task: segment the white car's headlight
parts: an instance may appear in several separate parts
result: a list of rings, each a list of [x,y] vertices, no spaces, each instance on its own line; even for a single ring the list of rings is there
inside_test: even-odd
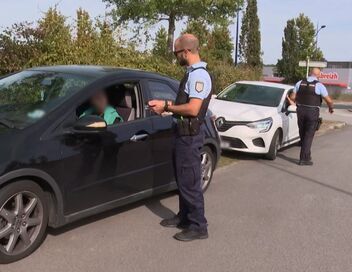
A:
[[[269,131],[271,128],[273,123],[273,119],[271,118],[272,117],[268,118],[254,122],[250,123],[247,124],[247,126],[254,129],[258,129],[260,133],[263,133]]]

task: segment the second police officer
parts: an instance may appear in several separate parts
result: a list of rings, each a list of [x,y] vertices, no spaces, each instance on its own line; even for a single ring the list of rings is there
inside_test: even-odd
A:
[[[333,113],[333,104],[332,100],[329,96],[327,90],[323,84],[319,82],[318,78],[320,77],[321,72],[319,68],[313,68],[309,77],[298,82],[295,87],[293,99],[297,105],[297,112],[299,131],[301,142],[301,148],[299,165],[313,165],[311,154],[311,148],[316,129],[319,121],[320,108],[323,99],[327,103],[330,113]]]
[[[175,124],[175,153],[174,160],[176,172],[176,179],[179,191],[179,211],[177,215],[171,218],[162,220],[160,224],[165,227],[176,227],[183,230],[175,235],[174,238],[181,241],[191,241],[197,239],[204,239],[208,238],[207,221],[205,217],[203,193],[201,187],[201,156],[200,151],[204,143],[204,135],[201,128],[208,108],[212,93],[212,80],[206,68],[207,64],[201,61],[199,53],[199,41],[193,34],[184,34],[175,41],[174,48],[174,53],[180,65],[186,67],[187,70],[180,84],[178,95],[174,104],[170,101],[153,100],[149,102],[149,106],[155,113],[160,114],[167,112],[173,113]]]

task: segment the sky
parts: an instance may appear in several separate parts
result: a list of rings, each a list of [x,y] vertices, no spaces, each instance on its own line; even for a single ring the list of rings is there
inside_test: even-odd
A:
[[[258,8],[261,25],[262,42],[263,60],[265,64],[275,64],[281,56],[281,47],[283,32],[287,20],[296,17],[302,12],[311,18],[315,24],[326,25],[326,28],[321,31],[319,35],[319,46],[323,50],[325,58],[330,61],[352,61],[352,0],[258,0]],[[104,16],[106,12],[106,4],[99,0],[0,0],[0,31],[5,27],[9,26],[14,23],[24,21],[34,21],[41,17],[48,8],[57,4],[60,11],[65,15],[71,18],[75,17],[75,11],[81,7],[88,11],[92,17],[100,16]],[[235,25],[231,25],[230,30],[233,38],[235,41],[236,29]],[[184,25],[179,23],[175,34],[178,35]]]

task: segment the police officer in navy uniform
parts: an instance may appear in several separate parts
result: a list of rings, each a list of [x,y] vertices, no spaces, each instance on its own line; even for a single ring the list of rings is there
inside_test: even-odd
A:
[[[319,82],[318,78],[320,77],[321,72],[319,68],[313,68],[309,77],[297,83],[294,89],[294,94],[293,98],[297,105],[297,111],[299,131],[301,142],[301,148],[299,165],[313,165],[311,154],[311,148],[316,129],[318,125],[321,105],[323,100],[327,103],[330,113],[333,113],[333,104],[332,100],[329,96],[327,90],[323,84]]]
[[[205,217],[203,193],[201,187],[201,156],[200,151],[204,143],[204,134],[202,127],[211,97],[212,93],[212,81],[211,77],[206,69],[207,64],[201,61],[199,54],[199,41],[194,35],[188,34],[184,34],[175,41],[174,49],[174,53],[180,65],[187,68],[185,75],[180,84],[178,95],[174,104],[170,101],[151,100],[148,104],[155,113],[160,114],[167,112],[173,113],[175,126],[175,133],[176,135],[174,156],[176,173],[176,179],[179,191],[179,211],[177,215],[172,218],[164,219],[160,224],[165,227],[176,227],[183,230],[174,236],[175,239],[182,241],[191,241],[197,239],[204,239],[208,238],[207,221]]]

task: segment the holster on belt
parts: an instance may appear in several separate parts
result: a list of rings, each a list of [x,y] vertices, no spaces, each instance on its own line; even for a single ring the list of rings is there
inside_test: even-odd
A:
[[[177,118],[177,123],[176,127],[177,133],[179,136],[194,136],[200,134],[201,122],[198,118],[179,118],[178,120]]]

